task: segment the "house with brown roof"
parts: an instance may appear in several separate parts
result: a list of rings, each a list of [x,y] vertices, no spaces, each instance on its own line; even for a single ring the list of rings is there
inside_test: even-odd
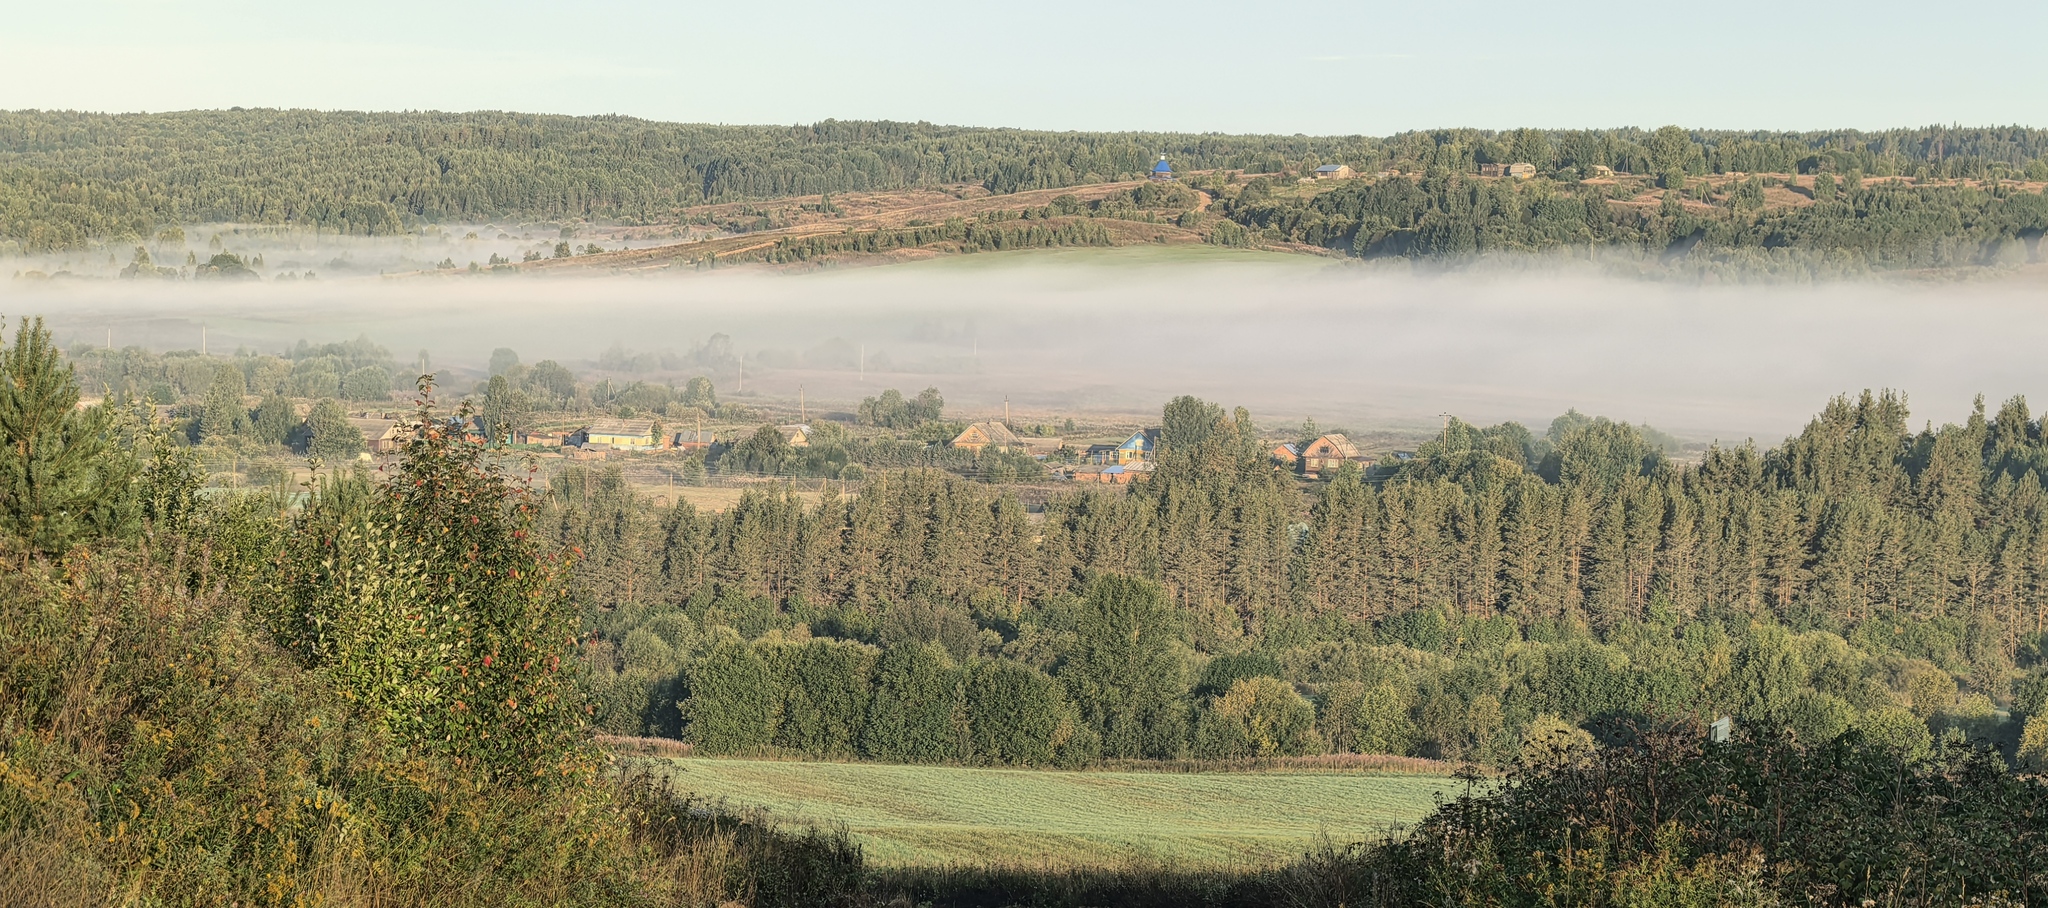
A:
[[[949,442],[950,446],[978,453],[986,447],[1005,448],[1022,448],[1024,443],[1004,423],[996,421],[971,423]]]
[[[810,426],[806,424],[776,426],[777,430],[791,447],[808,447],[808,436],[811,430]]]
[[[361,417],[350,417],[348,421],[364,434],[367,452],[374,454],[395,453],[402,448],[411,433],[406,432],[403,424],[396,420]]]
[[[1299,456],[1304,471],[1318,473],[1334,470],[1346,462],[1365,462],[1356,445],[1341,433],[1330,433],[1319,436],[1302,449]]]

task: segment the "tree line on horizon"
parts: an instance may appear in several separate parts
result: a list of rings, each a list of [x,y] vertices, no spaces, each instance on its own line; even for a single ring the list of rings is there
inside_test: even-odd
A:
[[[1473,179],[1458,171],[1437,171],[1417,179],[1353,180],[1322,193],[1282,193],[1283,184],[1263,177],[1218,188],[1222,201],[1215,209],[1243,232],[1215,232],[1210,241],[1247,246],[1257,240],[1325,246],[1362,258],[1443,258],[1542,253],[1596,259],[1610,249],[1678,271],[1705,274],[1757,273],[1802,278],[1860,274],[1877,270],[2017,265],[2043,260],[2042,238],[2048,231],[2048,195],[2008,182],[1985,185],[1919,185],[1891,178],[1867,184],[1862,171],[1823,172],[1797,190],[1807,204],[1765,206],[1765,190],[1788,184],[1782,176],[1752,176],[1717,188],[1692,178],[1680,166],[1651,205],[1635,203],[1641,186]]]
[[[495,112],[330,112],[261,109],[140,114],[0,111],[0,242],[31,252],[148,238],[164,228],[196,223],[287,225],[348,235],[391,235],[431,223],[504,219],[672,224],[693,204],[970,183],[1001,193],[1140,177],[1162,153],[1182,170],[1233,169],[1257,175],[1343,162],[1361,170],[1466,172],[1483,163],[1528,161],[1549,174],[1583,177],[1596,167],[1651,174],[1832,171],[1962,178],[2048,177],[2048,132],[2021,127],[1812,131],[1445,129],[1368,138],[1122,132],[1060,132],[838,120],[795,126],[728,126],[663,123],[616,116],[574,117]]]

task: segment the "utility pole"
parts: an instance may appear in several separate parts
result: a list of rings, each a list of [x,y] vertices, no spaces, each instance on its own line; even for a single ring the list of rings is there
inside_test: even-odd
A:
[[[202,324],[202,339],[201,352],[202,356],[207,355],[207,346],[206,327]]]
[[[804,386],[800,384],[799,388],[800,408],[800,424],[808,425],[807,407],[804,396]]]
[[[864,383],[865,371],[864,343],[859,348],[859,381]]]
[[[742,355],[738,363],[738,377],[736,394],[743,394],[744,390],[744,360]]]
[[[1452,414],[1447,412],[1438,414],[1444,419],[1442,434],[1442,444],[1447,446],[1448,442],[1448,427]]]
[[[1005,396],[1004,401],[1005,412],[1004,419],[1005,425],[1008,426],[1011,420],[1010,405],[1007,396]]]

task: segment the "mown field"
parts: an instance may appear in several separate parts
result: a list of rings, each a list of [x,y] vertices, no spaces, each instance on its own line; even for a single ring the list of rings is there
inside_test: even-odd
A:
[[[1436,796],[1454,796],[1463,784],[1443,776],[1299,772],[1191,773],[1145,772],[1081,772],[695,758],[667,760],[679,790],[766,810],[788,825],[845,825],[877,867],[977,864],[1060,866],[1109,866],[1156,861],[1183,866],[1258,865],[1296,857],[1323,836],[1337,842],[1367,839],[1418,820],[1434,808]]]

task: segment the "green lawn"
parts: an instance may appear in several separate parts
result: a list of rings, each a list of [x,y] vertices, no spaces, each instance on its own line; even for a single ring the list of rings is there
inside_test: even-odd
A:
[[[1454,796],[1462,783],[1439,776],[1299,772],[1223,773],[1075,772],[693,758],[667,760],[679,789],[738,805],[761,807],[789,825],[845,825],[877,866],[930,866],[947,864],[1110,865],[1134,861],[1170,861],[1182,866],[1264,864],[1297,856],[1323,835],[1338,843],[1369,838],[1421,819],[1434,807],[1434,795]]]

